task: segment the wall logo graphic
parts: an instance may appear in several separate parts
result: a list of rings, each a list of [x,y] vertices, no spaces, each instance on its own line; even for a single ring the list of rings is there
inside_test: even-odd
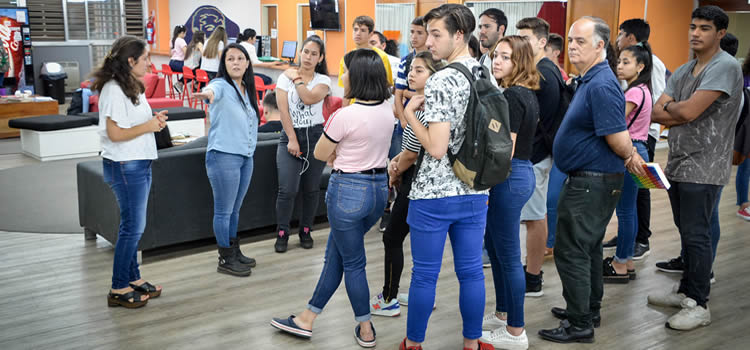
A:
[[[222,26],[226,29],[228,38],[236,38],[240,31],[239,26],[233,21],[226,17],[226,15],[215,6],[206,5],[199,7],[190,15],[185,24],[187,31],[185,39],[189,43],[195,30],[200,30],[206,33],[206,38],[208,38],[218,26]]]

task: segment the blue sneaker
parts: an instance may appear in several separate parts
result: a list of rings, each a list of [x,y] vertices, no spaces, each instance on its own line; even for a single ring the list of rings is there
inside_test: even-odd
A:
[[[370,310],[372,315],[384,316],[391,317],[395,317],[400,315],[400,307],[399,303],[397,299],[393,299],[389,302],[386,302],[381,293],[373,297],[370,301]]]

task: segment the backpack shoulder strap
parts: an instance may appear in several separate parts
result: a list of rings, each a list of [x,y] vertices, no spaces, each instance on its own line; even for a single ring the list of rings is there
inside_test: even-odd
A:
[[[474,83],[475,79],[474,75],[470,72],[466,66],[458,62],[454,62],[445,67],[448,68],[452,68],[462,73],[470,83]]]
[[[638,117],[642,109],[642,107],[645,102],[645,92],[639,85],[639,88],[642,92],[643,95],[641,103],[638,107],[634,116],[631,120],[627,127],[628,130],[631,127]]]

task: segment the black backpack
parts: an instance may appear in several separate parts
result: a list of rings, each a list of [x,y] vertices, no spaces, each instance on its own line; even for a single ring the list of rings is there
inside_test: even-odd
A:
[[[82,90],[78,89],[73,93],[70,105],[66,112],[67,115],[75,115],[83,113],[83,109]]]
[[[474,68],[475,73],[479,69],[483,78],[477,79],[462,63],[452,63],[446,67],[455,69],[462,73],[469,81],[471,85],[470,95],[463,122],[466,126],[465,138],[457,154],[453,154],[449,148],[447,154],[457,177],[475,190],[485,190],[506,180],[511,170],[511,159],[513,144],[510,134],[509,121],[508,103],[501,91],[488,79],[490,75],[485,66]]]

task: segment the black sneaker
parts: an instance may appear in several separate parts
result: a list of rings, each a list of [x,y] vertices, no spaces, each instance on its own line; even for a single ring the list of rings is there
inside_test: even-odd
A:
[[[311,231],[309,227],[303,227],[299,234],[301,246],[305,249],[311,249],[313,246],[313,240],[310,233]]]
[[[540,297],[544,295],[542,288],[543,280],[541,271],[540,274],[536,275],[525,272],[526,288],[525,297]]]
[[[683,257],[679,256],[668,261],[664,261],[658,262],[656,264],[657,269],[664,272],[671,273],[683,273],[684,267],[684,263],[682,258]]]
[[[650,248],[649,244],[635,243],[634,251],[633,260],[640,260],[649,255],[650,253]]]
[[[287,251],[288,244],[288,240],[289,238],[287,233],[283,230],[279,230],[278,233],[277,239],[275,243],[275,251],[278,253],[283,253]]]
[[[616,248],[617,244],[617,236],[615,236],[611,239],[603,243],[603,249],[612,249]]]
[[[391,213],[390,211],[386,212],[385,212],[381,218],[381,220],[379,226],[379,230],[380,232],[384,232],[386,229],[390,221]]]

